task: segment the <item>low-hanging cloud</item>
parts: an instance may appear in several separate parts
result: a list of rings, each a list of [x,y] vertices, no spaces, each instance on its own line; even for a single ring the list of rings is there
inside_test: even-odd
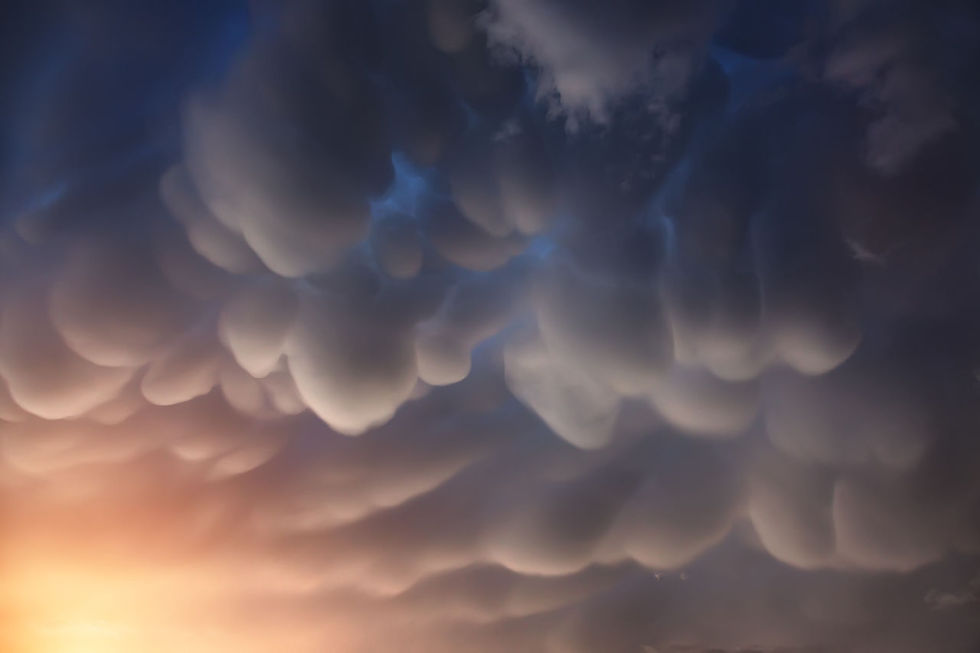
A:
[[[7,142],[0,150],[0,537],[6,580],[0,584],[0,648],[20,653],[112,642],[141,650],[230,650],[587,653],[972,653],[980,643],[975,615],[980,544],[977,281],[979,97],[969,81],[980,51],[980,14],[965,0],[918,6],[890,0],[845,3],[448,0],[222,1],[207,9],[179,3],[158,9],[103,2],[13,15],[24,28],[1,63]]]

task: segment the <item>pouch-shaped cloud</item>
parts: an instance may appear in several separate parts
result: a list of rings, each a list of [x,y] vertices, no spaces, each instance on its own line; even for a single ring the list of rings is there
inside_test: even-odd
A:
[[[183,166],[177,166],[167,171],[161,178],[160,187],[161,198],[176,219],[184,225],[189,242],[197,253],[216,266],[238,274],[261,268],[261,263],[240,234],[233,231],[217,220],[203,203]]]
[[[869,568],[906,570],[916,568],[941,557],[948,542],[948,526],[943,510],[929,502],[927,498],[915,496],[897,488],[886,489],[844,478],[837,482],[834,489],[833,513],[838,545],[843,556]],[[869,527],[870,519],[874,519],[874,527]]]
[[[416,352],[420,378],[428,384],[443,385],[459,382],[467,376],[471,368],[471,351],[476,346],[510,324],[525,304],[527,267],[522,261],[515,261],[512,265],[490,272],[461,279],[448,293],[437,313],[417,326]]]
[[[798,463],[774,453],[764,452],[757,463],[749,484],[748,514],[754,529],[764,547],[777,559],[804,569],[833,564],[835,550],[835,534],[832,513],[834,478],[830,472],[815,465]]]
[[[330,152],[319,152],[316,144],[308,140],[300,145],[286,133],[278,134],[280,128],[258,116],[251,116],[230,97],[224,101],[200,98],[188,106],[186,144],[190,175],[205,204],[227,229],[240,234],[265,265],[278,274],[293,277],[317,271],[336,259],[340,250],[360,239],[366,230],[368,215],[367,199],[359,183]]]
[[[544,278],[535,299],[539,326],[544,341],[558,356],[574,360],[612,388],[625,395],[640,395],[651,389],[657,376],[668,368],[672,355],[672,345],[668,324],[654,288],[615,278],[605,278],[577,270],[571,264],[561,262]]]
[[[140,387],[143,395],[150,403],[163,406],[183,403],[193,398],[207,394],[216,384],[220,367],[222,362],[220,352],[216,351],[216,340],[205,331],[190,331],[180,339],[148,366],[141,380]]]
[[[391,419],[398,406],[410,396],[418,378],[416,358],[411,335],[405,328],[385,317],[384,312],[372,307],[361,307],[345,300],[324,295],[306,298],[302,301],[299,314],[286,340],[285,354],[299,394],[311,409],[337,431],[353,435]]]
[[[752,382],[730,382],[719,379],[708,371],[676,366],[670,372],[657,382],[651,396],[652,403],[668,422],[689,433],[702,436],[723,438],[737,436],[743,432],[752,424],[758,409],[757,384]]]
[[[740,492],[738,480],[724,462],[711,453],[681,446],[678,451],[665,450],[642,485],[624,509],[619,527],[624,552],[646,566],[657,569],[673,569],[688,563],[705,550],[717,543],[727,534],[740,506]]]
[[[509,342],[503,356],[508,386],[513,394],[535,412],[557,434],[580,448],[592,448],[606,446],[612,438],[621,400],[620,395],[594,378],[585,370],[572,363],[566,363],[552,354],[539,337],[533,336]]]
[[[0,108],[0,326],[0,651],[92,650],[503,653],[971,653],[980,649],[976,602],[980,549],[978,226],[979,97],[971,76],[980,53],[980,12],[969,1],[840,3],[502,0],[317,0],[126,3],[94,1],[19,8],[0,44]]]
[[[798,459],[822,463],[857,464],[872,462],[900,469],[912,467],[926,451],[930,440],[929,418],[910,391],[900,387],[895,380],[879,377],[854,368],[861,363],[855,359],[855,363],[823,377],[811,378],[792,373],[773,372],[764,379],[767,433],[775,445]]]
[[[265,377],[275,369],[285,351],[285,343],[299,309],[299,301],[294,292],[288,285],[274,280],[259,280],[255,283],[244,287],[226,303],[222,310],[218,326],[219,335],[240,366],[256,378]]]
[[[515,231],[529,236],[543,230],[555,211],[554,175],[544,141],[517,117],[505,123],[496,134],[474,133],[465,138],[458,151],[451,154],[448,161],[450,189],[455,203],[465,217],[491,235],[501,238]]]
[[[112,399],[122,388],[134,372],[130,367],[105,367],[86,360],[70,349],[55,329],[49,317],[42,286],[36,285],[6,296],[0,327],[0,371],[6,382],[11,396],[21,409],[46,419],[59,419],[81,415]]]
[[[187,298],[181,296],[164,278],[144,243],[122,243],[91,244],[81,243],[70,254],[65,268],[51,290],[50,317],[67,345],[82,357],[96,364],[115,367],[140,365],[155,356],[165,344],[180,332],[183,320],[190,313]]]
[[[434,198],[426,203],[424,209],[426,217],[426,231],[432,245],[438,253],[448,261],[461,267],[482,271],[492,270],[501,266],[524,249],[524,241],[517,233],[497,238],[466,218],[455,205],[446,200]]]
[[[394,214],[378,219],[372,226],[370,242],[376,258],[386,273],[395,278],[411,278],[419,273],[423,260],[422,244],[417,226],[411,216]]]
[[[613,527],[616,517],[638,484],[635,474],[618,470],[610,472],[604,470],[540,492],[542,497],[506,511],[491,522],[491,534],[487,545],[491,558],[512,570],[531,575],[569,575],[583,570],[597,559],[605,538]]]

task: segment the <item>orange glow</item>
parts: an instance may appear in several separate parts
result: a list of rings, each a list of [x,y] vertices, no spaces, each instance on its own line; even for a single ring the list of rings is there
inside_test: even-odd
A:
[[[292,597],[267,589],[246,558],[226,549],[190,552],[166,556],[140,554],[138,550],[93,546],[90,540],[69,529],[59,530],[56,523],[47,522],[39,531],[27,532],[24,522],[0,546],[0,652],[5,653],[264,653],[271,651],[311,653],[334,649],[337,637],[327,637],[323,620],[301,623],[282,608]],[[122,523],[114,531],[139,531]],[[139,540],[132,532],[125,536]]]
[[[123,570],[92,567],[75,567],[58,560],[21,560],[14,565],[4,584],[4,602],[15,617],[18,643],[25,653],[121,653],[138,649],[148,651],[165,650],[177,643],[180,633],[166,627],[176,610],[187,610],[190,606],[176,602],[181,591],[178,586],[188,579],[147,570]],[[191,643],[187,651],[205,650]]]
[[[105,565],[84,565],[51,557],[46,559],[19,558],[11,565],[2,588],[4,613],[13,616],[17,653],[129,653],[133,651],[160,653],[179,650],[188,653],[230,650],[250,651],[263,649],[212,622],[223,621],[215,608],[221,604],[217,580],[200,569],[158,568],[139,568]]]

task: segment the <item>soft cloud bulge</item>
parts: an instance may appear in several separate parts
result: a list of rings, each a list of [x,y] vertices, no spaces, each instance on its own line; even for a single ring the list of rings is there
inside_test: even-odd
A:
[[[52,1],[4,5],[0,28],[3,135],[0,148],[0,650],[14,653],[223,651],[491,653],[976,653],[980,647],[980,126],[980,10],[967,0],[903,1],[270,0],[160,3]]]

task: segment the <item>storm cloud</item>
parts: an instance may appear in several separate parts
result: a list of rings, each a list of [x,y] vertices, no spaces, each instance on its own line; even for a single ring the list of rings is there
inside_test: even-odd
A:
[[[113,650],[560,653],[973,653],[980,649],[980,226],[980,92],[972,77],[980,61],[980,11],[969,2],[842,1],[322,0],[142,4],[53,1],[3,9],[0,175],[0,648],[20,653],[115,645]]]

